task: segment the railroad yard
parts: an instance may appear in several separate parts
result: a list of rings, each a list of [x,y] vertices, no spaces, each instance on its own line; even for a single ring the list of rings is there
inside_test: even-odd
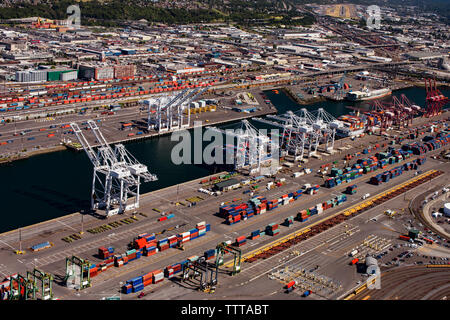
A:
[[[52,294],[59,299],[84,299],[95,300],[116,297],[123,299],[220,299],[298,299],[307,294],[307,299],[405,299],[416,298],[441,299],[449,294],[448,278],[442,277],[450,255],[446,238],[419,246],[398,238],[413,228],[425,232],[423,224],[415,220],[408,209],[409,202],[424,193],[424,188],[442,188],[448,186],[449,163],[439,155],[450,146],[445,145],[422,156],[412,155],[406,162],[386,164],[384,171],[422,157],[427,157],[415,170],[406,170],[399,176],[378,185],[369,182],[383,170],[365,173],[350,182],[329,189],[322,185],[327,178],[317,172],[329,167],[343,168],[371,155],[360,152],[368,146],[374,147],[373,154],[417,140],[428,134],[429,121],[421,117],[415,121],[415,126],[421,126],[419,138],[388,146],[389,138],[376,135],[367,135],[352,142],[344,139],[337,142],[335,154],[322,154],[321,159],[312,158],[306,163],[285,167],[273,177],[262,177],[249,183],[242,183],[239,188],[214,195],[198,192],[199,188],[207,189],[217,182],[220,175],[224,181],[231,178],[242,182],[248,178],[237,173],[231,176],[223,173],[142,195],[139,210],[103,219],[87,214],[77,213],[5,233],[0,235],[0,275],[5,277],[16,272],[23,274],[35,268],[51,274],[54,280]],[[204,224],[206,228],[201,237],[192,237],[179,248],[173,247],[117,266],[102,266],[103,259],[99,256],[99,247],[112,247],[115,255],[130,249],[126,246],[142,233],[154,234],[158,241],[191,230],[204,230]],[[230,225],[220,216],[219,207],[234,204],[239,205],[256,196],[275,199],[294,192],[297,198],[271,210]],[[205,278],[192,277],[187,269],[185,280],[180,272],[172,276],[166,267],[197,256],[194,260],[228,240],[223,257],[224,264],[219,266],[215,284],[199,290],[202,283],[214,275],[217,250],[209,261],[209,269],[203,273],[192,264],[194,275],[202,274]],[[67,273],[66,258],[77,257],[96,265],[95,271],[90,270],[90,286],[81,290],[66,288]],[[376,258],[381,269],[381,290],[371,290],[361,287],[367,280],[363,262],[368,254]],[[135,293],[123,291],[128,281],[157,270],[166,273],[163,281],[154,281]],[[302,210],[311,210],[318,203],[325,204],[331,199],[339,199],[319,214],[300,218]],[[241,250],[241,262],[235,275],[229,275],[233,270],[234,254],[237,249]],[[446,112],[432,119],[443,129],[448,116]],[[358,185],[356,194],[344,194],[350,184]],[[402,283],[407,275],[411,275],[403,290],[390,282]],[[29,248],[48,240],[48,246],[35,251]],[[305,184],[321,186],[316,190],[306,193]],[[343,163],[344,155],[354,155],[347,165]],[[293,172],[308,172],[298,177],[293,177]],[[430,279],[429,285],[421,285],[424,279]],[[295,289],[289,289],[291,281],[295,281]],[[413,289],[421,286],[421,296]],[[26,253],[17,255],[15,250],[22,250]],[[235,246],[237,238],[242,245]]]

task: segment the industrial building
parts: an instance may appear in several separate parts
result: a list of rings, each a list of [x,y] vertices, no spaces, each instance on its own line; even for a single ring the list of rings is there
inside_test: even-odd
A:
[[[90,79],[100,80],[113,79],[114,77],[114,67],[104,66],[83,65],[85,64],[79,66],[79,78],[81,79],[92,80]]]
[[[78,71],[73,69],[48,69],[47,72],[47,81],[63,81],[76,80],[78,77]]]
[[[222,192],[232,190],[240,186],[240,182],[236,179],[233,178],[231,179],[217,183],[214,186],[215,189]]]
[[[422,60],[435,59],[442,58],[447,56],[447,54],[439,52],[421,51],[413,51],[415,52],[410,52],[406,53],[407,58],[411,59],[412,60]]]
[[[117,79],[125,78],[129,77],[133,77],[135,74],[136,69],[135,65],[129,64],[127,65],[120,65],[114,66],[114,78]]]
[[[15,78],[16,82],[40,82],[47,81],[47,70],[32,70],[30,71],[18,71],[16,72],[16,76]]]

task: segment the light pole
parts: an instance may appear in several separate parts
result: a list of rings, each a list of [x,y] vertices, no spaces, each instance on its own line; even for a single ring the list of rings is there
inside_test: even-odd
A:
[[[121,301],[121,295],[123,282],[121,282],[123,281],[119,282],[120,287],[119,294],[119,298]]]
[[[84,227],[83,229],[84,224],[83,226],[84,218],[84,214],[81,214],[81,232],[80,233],[81,235],[84,234],[84,229],[83,231]]]

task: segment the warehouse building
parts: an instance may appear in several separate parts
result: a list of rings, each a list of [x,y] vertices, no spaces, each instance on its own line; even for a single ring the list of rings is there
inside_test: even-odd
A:
[[[412,60],[422,60],[433,59],[442,58],[447,56],[447,54],[439,52],[421,51],[416,51],[414,52],[409,52],[406,54],[407,58],[411,59]]]
[[[214,187],[217,190],[222,192],[232,190],[237,188],[240,186],[240,182],[236,179],[232,178],[225,181],[220,182],[215,184]]]
[[[48,69],[47,72],[47,81],[65,81],[74,80],[78,78],[78,71],[73,69]]]

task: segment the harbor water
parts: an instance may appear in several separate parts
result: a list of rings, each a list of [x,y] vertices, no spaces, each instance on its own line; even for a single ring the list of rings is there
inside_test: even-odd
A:
[[[4,232],[10,230],[69,214],[89,207],[90,192],[92,177],[92,165],[84,152],[61,151],[52,153],[38,155],[6,165],[0,166],[0,191],[2,208],[0,212],[1,217],[0,232]],[[190,164],[174,165],[171,161],[171,154],[172,148],[177,142],[170,141],[170,135],[126,144],[126,148],[141,162],[147,165],[152,173],[157,174],[159,181],[141,184],[141,194],[215,173],[218,168]],[[305,106],[297,104],[280,90],[278,94],[272,91],[264,92],[281,114],[289,110],[295,111],[305,108],[310,111],[322,107],[335,116],[349,113],[351,110],[345,107],[349,105],[365,107],[368,103],[356,104],[345,102],[320,102]],[[398,96],[403,93],[413,102],[421,107],[425,107],[425,90],[421,88],[410,88],[393,92]],[[450,89],[441,90],[444,95],[450,96]],[[222,128],[228,128],[233,125],[227,124]]]

